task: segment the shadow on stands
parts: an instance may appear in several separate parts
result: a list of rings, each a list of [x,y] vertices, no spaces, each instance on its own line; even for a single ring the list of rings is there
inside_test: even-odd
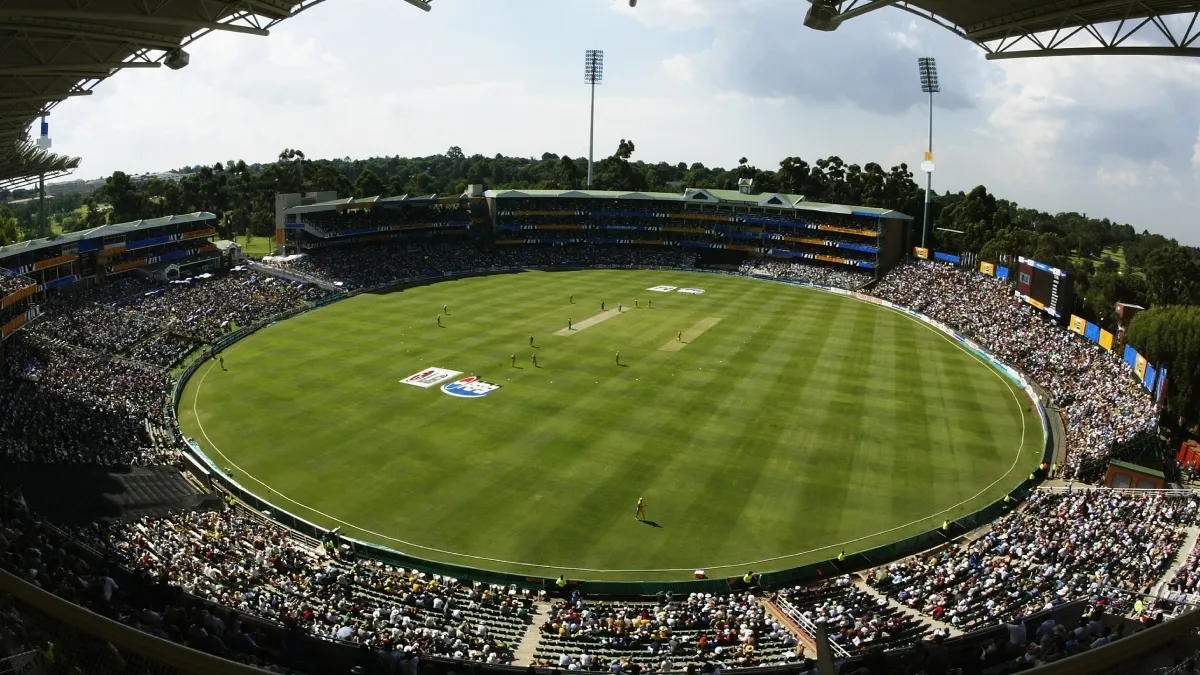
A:
[[[71,525],[84,525],[98,521],[139,518],[146,515],[160,517],[172,512],[204,508],[219,508],[221,501],[216,495],[198,493],[183,477],[178,469],[168,466],[138,467],[109,467],[92,465],[0,464],[0,491],[7,493],[20,489],[28,507],[54,522]]]

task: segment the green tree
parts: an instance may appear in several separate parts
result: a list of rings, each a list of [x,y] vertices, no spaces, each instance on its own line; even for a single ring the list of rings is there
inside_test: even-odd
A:
[[[1135,316],[1127,331],[1126,340],[1153,364],[1167,366],[1169,371],[1168,390],[1169,409],[1187,426],[1199,422],[1197,395],[1200,391],[1200,307],[1193,306],[1152,307]]]
[[[364,198],[385,195],[386,187],[384,183],[375,172],[370,169],[365,169],[358,177],[355,183],[355,196],[359,198]]]

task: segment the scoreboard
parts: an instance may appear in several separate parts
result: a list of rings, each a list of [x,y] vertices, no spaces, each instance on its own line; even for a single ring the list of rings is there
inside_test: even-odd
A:
[[[1061,320],[1070,315],[1073,302],[1073,283],[1068,272],[1025,257],[1018,257],[1017,297]]]

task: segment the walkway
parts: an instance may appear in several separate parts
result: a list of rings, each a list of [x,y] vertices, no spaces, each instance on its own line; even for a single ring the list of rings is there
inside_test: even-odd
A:
[[[538,627],[550,612],[552,605],[548,602],[538,600],[535,604],[535,612],[531,616],[531,621],[525,633],[520,640],[514,654],[513,666],[526,666],[533,663],[537,650],[540,645],[541,633]]]
[[[1200,526],[1192,525],[1185,529],[1186,534],[1173,563],[1165,573],[1154,583],[1152,594],[1160,598],[1167,589],[1167,585],[1174,577],[1177,572],[1186,564],[1200,537]]]

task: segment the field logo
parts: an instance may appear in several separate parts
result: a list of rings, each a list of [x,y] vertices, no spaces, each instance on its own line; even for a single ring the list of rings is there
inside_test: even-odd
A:
[[[473,398],[485,396],[500,388],[500,385],[488,383],[474,376],[470,376],[454,382],[442,385],[441,390],[445,393],[455,397]]]
[[[646,289],[650,291],[667,293],[677,289],[677,287],[668,285],[660,285],[656,286]]]
[[[422,388],[429,388],[462,374],[461,371],[456,371],[435,367],[431,367],[425,369],[402,380],[399,382]]]
[[[706,292],[702,289],[694,288],[681,288],[677,290],[678,293],[694,295],[700,295]]]

